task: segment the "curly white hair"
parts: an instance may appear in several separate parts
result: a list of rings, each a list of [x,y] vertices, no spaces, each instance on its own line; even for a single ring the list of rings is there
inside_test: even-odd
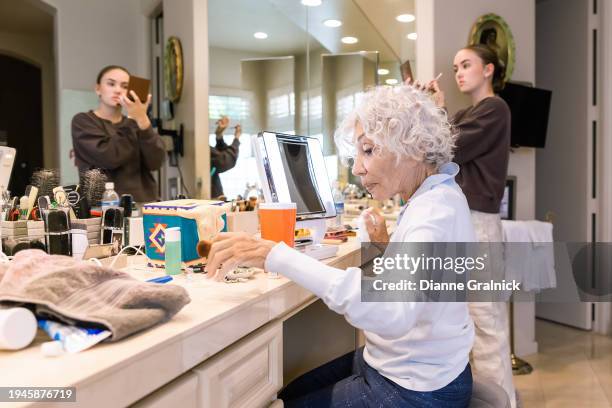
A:
[[[373,87],[365,93],[356,109],[347,116],[335,132],[334,137],[340,158],[347,164],[347,159],[355,157],[355,125],[359,122],[368,138],[372,139],[377,147],[385,148],[394,153],[398,162],[403,158],[408,157],[418,161],[434,165],[436,169],[440,166],[452,160],[456,137],[448,121],[446,112],[436,106],[430,96],[412,86],[403,85],[394,87],[384,86]]]

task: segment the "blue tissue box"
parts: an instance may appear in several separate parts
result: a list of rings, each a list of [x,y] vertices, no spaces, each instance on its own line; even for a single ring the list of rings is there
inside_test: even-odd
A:
[[[181,251],[182,261],[188,266],[202,264],[204,259],[200,258],[196,250],[197,244],[200,240],[211,240],[218,232],[227,231],[227,223],[226,208],[223,202],[219,201],[197,200],[175,200],[169,201],[145,204],[143,211],[143,222],[146,253],[150,264],[157,267],[165,267],[165,228],[179,227],[181,231]]]

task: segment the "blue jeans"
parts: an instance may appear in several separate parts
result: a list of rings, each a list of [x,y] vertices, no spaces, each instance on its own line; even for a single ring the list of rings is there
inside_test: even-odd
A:
[[[469,363],[459,376],[445,387],[435,391],[427,392],[412,391],[404,388],[384,377],[366,363],[363,358],[363,348],[336,359],[301,376],[286,386],[279,395],[286,407],[378,407],[391,408],[395,407],[410,408],[460,408],[468,406],[471,398],[472,390],[472,376]]]

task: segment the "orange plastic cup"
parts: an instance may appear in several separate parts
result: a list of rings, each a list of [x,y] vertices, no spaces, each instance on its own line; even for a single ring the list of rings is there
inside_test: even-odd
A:
[[[294,239],[297,209],[295,203],[259,203],[259,214],[261,230],[261,238],[277,242],[283,242],[292,247],[294,246]]]

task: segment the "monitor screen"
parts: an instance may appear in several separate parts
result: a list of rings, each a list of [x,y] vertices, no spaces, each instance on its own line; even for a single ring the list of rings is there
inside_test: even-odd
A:
[[[551,99],[551,91],[509,82],[499,94],[500,97],[505,100],[509,107],[511,112],[511,146],[537,147],[541,148],[545,147],[546,137]]]
[[[319,195],[313,169],[312,162],[308,153],[308,146],[307,141],[302,141],[291,138],[277,138],[278,142],[291,200],[296,203],[298,214],[308,214],[326,212]]]
[[[253,140],[258,170],[265,201],[272,202],[295,202],[297,209],[297,215],[299,219],[329,218],[336,216],[333,198],[320,142],[316,138],[270,132],[262,132]]]

